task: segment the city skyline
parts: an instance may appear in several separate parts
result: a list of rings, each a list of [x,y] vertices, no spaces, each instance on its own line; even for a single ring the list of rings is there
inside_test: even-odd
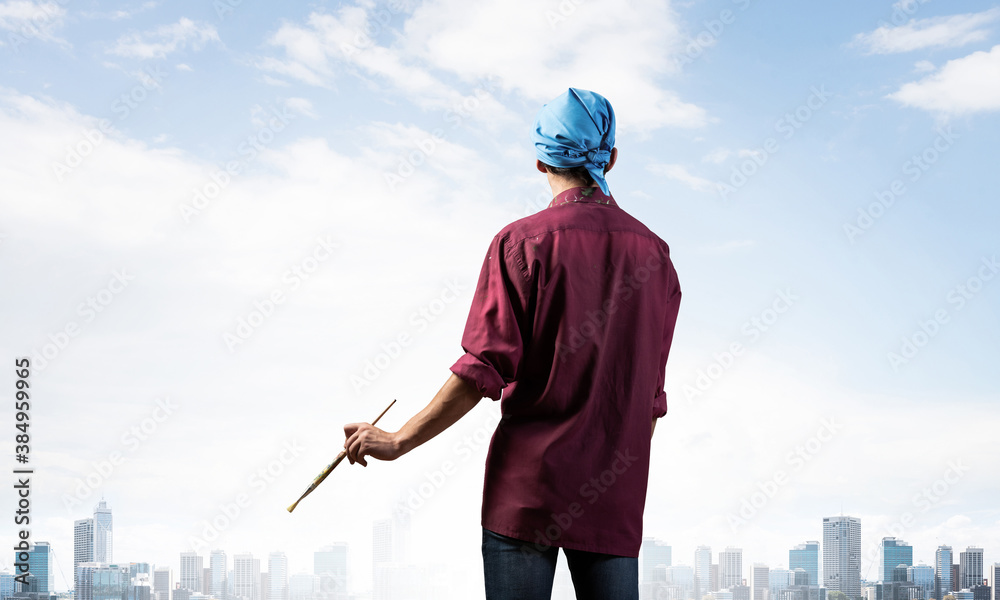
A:
[[[174,589],[185,589],[195,593],[220,597],[217,591],[204,588],[207,584],[234,596],[261,600],[262,586],[267,586],[267,600],[289,600],[290,582],[295,575],[310,574],[316,576],[346,569],[357,581],[358,563],[350,567],[350,545],[346,542],[337,542],[312,552],[312,569],[295,568],[283,550],[272,550],[260,556],[245,552],[230,555],[227,549],[215,548],[206,555],[190,551],[178,552],[178,561],[167,566],[145,560],[130,559],[115,565],[144,564],[150,567],[150,583],[175,581]],[[640,560],[640,582],[649,581],[655,568],[664,564],[682,569],[669,571],[684,577],[685,568],[690,571],[692,592],[704,583],[698,580],[699,557],[705,558],[715,578],[701,592],[723,590],[735,585],[747,584],[751,594],[758,588],[754,575],[761,566],[772,578],[766,588],[773,592],[777,583],[774,573],[787,573],[789,582],[797,568],[808,574],[828,563],[832,577],[842,570],[841,561],[853,564],[850,558],[852,552],[859,554],[857,540],[863,530],[860,518],[847,516],[823,517],[824,539],[830,540],[831,548],[827,559],[823,543],[812,541],[788,544],[787,562],[771,564],[756,559],[744,561],[744,549],[726,545],[714,553],[711,546],[701,545],[693,549],[689,565],[674,546],[654,536],[645,535]],[[433,563],[411,563],[407,540],[411,534],[409,515],[403,510],[396,510],[391,517],[372,522],[371,531],[374,539],[371,578],[372,592],[381,598],[392,598],[388,583],[376,584],[380,579],[379,564],[426,566]],[[953,556],[951,546],[941,545],[935,548],[935,561],[929,564],[913,560],[913,548],[904,541],[888,535],[880,540],[880,577],[866,579],[858,567],[858,594],[865,584],[891,581],[892,574],[885,576],[885,568],[892,563],[908,565],[908,580],[917,582],[924,589],[938,590],[939,557]],[[949,563],[945,578],[957,567],[963,584],[955,587],[961,590],[991,574],[994,563],[986,559],[984,547],[970,546],[956,554],[957,562]],[[103,498],[93,511],[104,519],[108,536],[102,543],[110,546],[113,542],[112,511]],[[80,556],[81,530],[86,519],[74,522],[74,557]],[[818,570],[821,587],[832,590],[821,583],[831,581],[823,570]],[[39,542],[48,557],[53,550],[49,542]],[[931,577],[913,575],[924,572],[914,567],[931,568]],[[54,583],[54,571],[46,571],[50,587]],[[102,561],[83,561],[89,564],[109,564]],[[649,548],[653,549],[655,558],[648,557]],[[1000,564],[1000,551],[995,562]],[[271,580],[271,572],[279,574]],[[342,580],[333,587],[345,584]]]

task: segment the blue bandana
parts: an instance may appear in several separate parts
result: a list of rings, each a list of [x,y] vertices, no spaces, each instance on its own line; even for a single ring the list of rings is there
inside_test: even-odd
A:
[[[611,195],[604,175],[604,168],[610,160],[610,152],[615,142],[615,117],[610,103],[601,95],[585,90],[569,88],[567,92],[542,107],[535,120],[532,136],[538,160],[550,166],[561,168],[585,166],[604,194]]]

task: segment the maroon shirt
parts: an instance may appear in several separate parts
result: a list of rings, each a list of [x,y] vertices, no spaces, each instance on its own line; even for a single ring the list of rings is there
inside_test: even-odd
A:
[[[535,543],[538,550],[553,546],[632,557],[638,556],[648,475],[652,419],[665,415],[664,373],[681,294],[667,244],[596,188],[573,188],[558,195],[546,209],[508,225],[494,237],[483,265],[462,342],[465,353],[450,369],[458,376],[475,384],[484,396],[501,400],[502,418],[491,441],[487,459],[482,514],[482,527],[500,534]]]

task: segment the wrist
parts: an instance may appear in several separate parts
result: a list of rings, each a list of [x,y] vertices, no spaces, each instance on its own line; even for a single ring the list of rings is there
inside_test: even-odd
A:
[[[391,434],[391,440],[392,446],[397,456],[401,456],[409,452],[414,447],[411,436],[407,436],[402,429]]]

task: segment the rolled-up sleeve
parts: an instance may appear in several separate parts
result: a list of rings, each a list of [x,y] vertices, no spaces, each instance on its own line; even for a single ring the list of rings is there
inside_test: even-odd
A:
[[[665,369],[668,358],[679,309],[681,292],[673,265],[667,262],[670,272],[669,280],[671,288],[667,293],[668,300],[665,309],[665,316],[661,351],[657,376],[657,383],[653,406],[653,418],[661,418],[666,414],[668,409],[666,394],[664,390],[665,386]]]
[[[503,387],[516,380],[524,354],[523,325],[526,321],[524,312],[527,284],[523,261],[508,246],[508,239],[501,234],[493,239],[482,267],[462,341],[465,353],[450,369],[455,375],[475,385],[483,396],[499,401]]]

